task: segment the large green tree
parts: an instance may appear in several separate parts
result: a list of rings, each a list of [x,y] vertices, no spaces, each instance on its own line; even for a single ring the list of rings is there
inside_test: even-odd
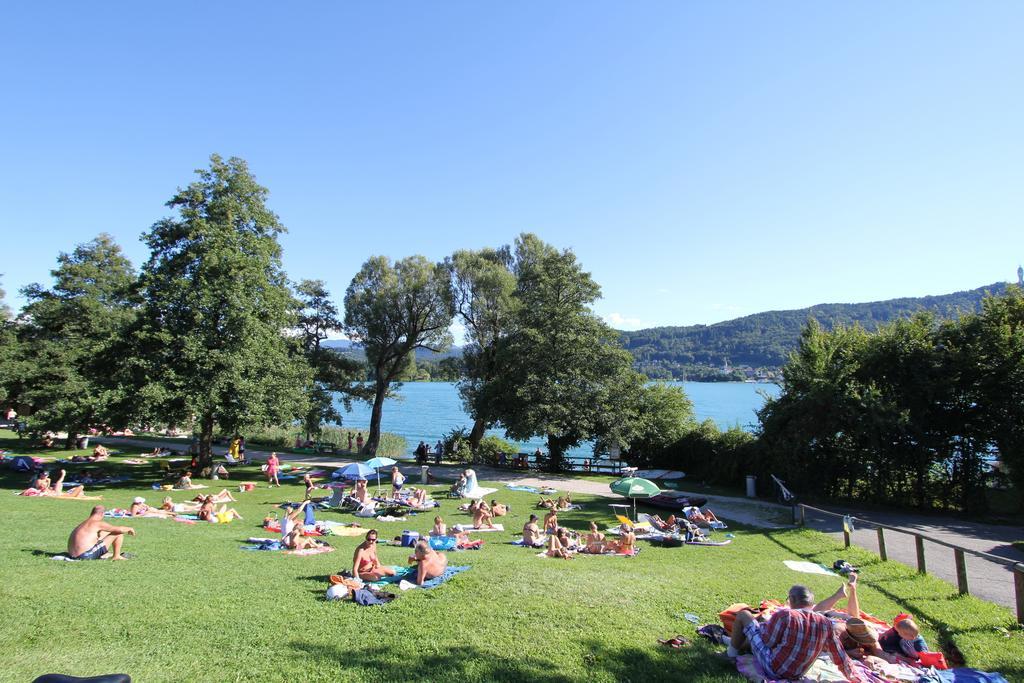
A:
[[[499,249],[461,250],[454,253],[446,262],[452,276],[454,305],[456,313],[465,330],[466,342],[462,349],[464,376],[459,382],[458,387],[465,410],[475,420],[469,438],[471,448],[476,451],[486,430],[496,422],[496,417],[487,413],[487,404],[483,397],[487,386],[499,374],[498,355],[499,342],[511,333],[515,319],[515,303],[516,275],[512,272],[513,262],[510,248],[506,246]]]
[[[620,347],[618,334],[601,320],[590,308],[600,295],[599,285],[581,268],[571,250],[559,251],[529,233],[519,236],[515,245],[516,313],[512,333],[500,341],[497,361],[498,373],[484,390],[488,416],[495,416],[511,437],[523,441],[535,436],[546,436],[550,469],[562,469],[566,450],[584,441],[594,440],[604,448],[627,445],[643,378],[632,369],[632,356]]]
[[[304,416],[307,408],[306,389],[313,376],[294,336],[288,335],[297,322],[297,306],[282,268],[279,236],[285,229],[266,203],[268,191],[256,182],[242,159],[211,156],[209,168],[197,170],[198,180],[177,191],[167,204],[178,215],[158,221],[142,238],[152,252],[142,271],[141,288],[144,306],[134,338],[137,343],[131,376],[137,387],[140,407],[150,420],[163,423],[191,423],[198,433],[201,463],[211,463],[211,443],[216,426],[231,432],[253,427],[282,424]]]
[[[300,306],[298,320],[299,337],[305,358],[313,370],[314,376],[313,381],[309,386],[309,407],[303,420],[307,438],[318,436],[326,423],[342,424],[342,416],[336,406],[335,399],[340,399],[345,408],[350,410],[352,399],[365,399],[369,397],[368,390],[358,381],[365,378],[365,364],[342,354],[332,348],[322,345],[331,333],[340,331],[343,325],[337,308],[332,301],[324,282],[320,280],[303,280],[295,287]]]
[[[363,346],[373,374],[374,392],[369,433],[364,446],[364,453],[375,454],[379,444],[383,404],[391,385],[414,360],[413,354],[418,347],[440,352],[449,347],[453,341],[449,329],[453,317],[452,296],[448,270],[441,264],[434,264],[422,256],[407,257],[392,264],[387,257],[375,256],[367,260],[348,287],[345,298],[345,332]]]
[[[71,253],[60,253],[57,268],[51,271],[55,284],[48,289],[34,283],[23,289],[27,303],[21,314],[21,323],[18,328],[21,352],[19,401],[33,407],[28,425],[35,430],[67,431],[69,449],[77,437],[91,426],[118,421],[112,408],[119,403],[115,377],[121,359],[111,351],[124,336],[136,313],[136,275],[131,264],[110,236],[102,234],[90,242],[80,245]]]

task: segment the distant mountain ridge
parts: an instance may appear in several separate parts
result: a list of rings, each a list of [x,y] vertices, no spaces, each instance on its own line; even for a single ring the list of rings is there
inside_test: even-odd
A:
[[[771,378],[776,370],[785,364],[789,353],[796,349],[801,331],[810,318],[816,319],[826,330],[839,325],[859,324],[870,331],[899,318],[907,318],[919,311],[930,311],[943,318],[951,318],[980,309],[981,302],[986,294],[998,295],[1006,291],[1007,283],[998,282],[980,288],[943,295],[850,304],[822,304],[801,309],[763,312],[711,325],[696,325],[680,327],[662,327],[620,332],[623,344],[634,356],[637,368],[652,378],[709,380],[714,379]]]
[[[821,304],[801,309],[762,312],[709,325],[671,326],[619,332],[623,346],[633,354],[637,369],[654,379],[713,381],[749,379],[774,379],[790,353],[797,347],[801,331],[810,318],[816,319],[826,330],[839,325],[859,324],[871,332],[886,323],[924,311],[930,311],[942,318],[954,318],[966,312],[977,312],[986,293],[996,295],[1006,292],[1007,282],[999,282],[976,289],[935,296],[908,297],[865,303],[839,304]],[[436,363],[448,357],[461,357],[462,347],[455,346],[440,354],[423,349],[416,349],[416,362]],[[359,360],[365,360],[365,352],[350,340],[329,340],[323,344]]]

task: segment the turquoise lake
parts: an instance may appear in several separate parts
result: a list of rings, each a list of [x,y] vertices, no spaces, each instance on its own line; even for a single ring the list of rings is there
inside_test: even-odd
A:
[[[432,446],[445,433],[455,428],[464,426],[468,430],[472,425],[472,421],[463,409],[454,383],[428,382],[406,382],[398,391],[398,396],[387,400],[383,408],[382,430],[402,436],[406,439],[410,453],[422,439]],[[763,395],[778,396],[779,388],[771,383],[720,383],[672,382],[677,386],[682,386],[694,405],[694,412],[699,420],[712,419],[723,429],[737,425],[750,431],[757,421],[755,413],[764,403]],[[351,413],[344,413],[344,427],[354,429],[366,429],[370,419],[370,405],[356,402]],[[521,444],[523,451],[531,452],[539,447],[546,450],[544,438],[536,438]],[[581,446],[568,452],[573,458],[586,458],[592,455],[588,446]],[[494,434],[504,437],[502,430],[490,430]]]

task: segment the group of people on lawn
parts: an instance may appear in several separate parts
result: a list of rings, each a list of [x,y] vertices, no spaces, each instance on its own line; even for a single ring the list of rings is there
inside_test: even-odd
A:
[[[818,603],[808,587],[796,584],[790,589],[786,606],[775,610],[766,618],[744,610],[736,612],[726,653],[733,658],[749,651],[771,679],[800,679],[820,656],[825,652],[851,682],[863,680],[853,667],[852,659],[863,659],[869,667],[878,662],[917,662],[927,650],[927,646],[914,619],[906,614],[897,615],[893,626],[883,628],[863,618],[857,594],[857,573],[851,573],[848,579],[835,594]],[[836,606],[843,599],[847,600],[846,611],[837,610]]]

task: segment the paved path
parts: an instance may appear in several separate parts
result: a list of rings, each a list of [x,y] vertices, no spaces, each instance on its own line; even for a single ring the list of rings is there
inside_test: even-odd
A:
[[[1024,563],[1024,554],[1012,547],[1011,542],[1024,539],[1024,527],[993,525],[965,521],[954,518],[903,513],[868,513],[831,506],[833,511],[915,531],[931,537]],[[722,518],[757,528],[791,528],[791,507],[757,500],[692,493],[708,499],[708,505]],[[546,485],[564,491],[617,498],[610,494],[606,483],[567,474],[552,474],[474,466],[480,480],[541,487]],[[1013,575],[1007,568],[967,555],[967,566],[970,588],[973,595],[1010,608],[1014,608]],[[926,559],[929,572],[955,585],[956,579],[953,552],[948,548],[926,543]],[[886,531],[888,558],[916,568],[916,551],[912,536]],[[356,460],[342,456],[320,456],[280,453],[282,461],[312,464],[325,467],[341,467]],[[808,527],[820,530],[842,540],[841,520],[809,511],[806,520]],[[186,449],[189,444],[180,440],[158,442],[120,437],[93,438],[111,444],[125,444],[149,449],[159,445],[174,449]],[[857,545],[877,552],[877,533],[872,528],[855,530],[851,540]],[[449,464],[429,467],[432,475],[452,481],[465,465]],[[254,460],[265,460],[270,452],[247,449],[247,455]],[[418,466],[401,462],[402,468],[416,480]],[[215,448],[216,455],[226,454],[226,448]]]

